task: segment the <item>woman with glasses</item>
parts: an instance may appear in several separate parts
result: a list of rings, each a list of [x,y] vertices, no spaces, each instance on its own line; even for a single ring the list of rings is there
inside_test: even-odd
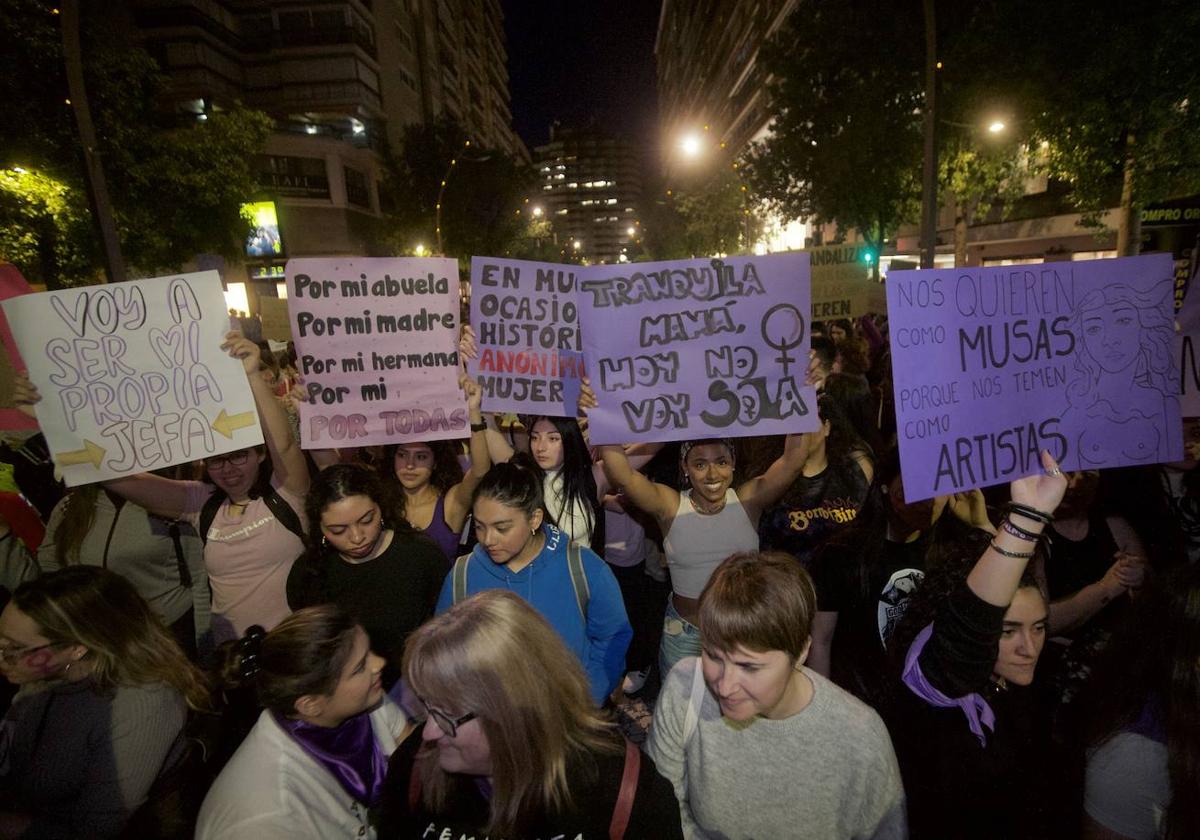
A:
[[[199,840],[261,840],[265,838],[375,838],[375,811],[381,799],[389,757],[412,727],[401,710],[385,696],[382,677],[383,659],[372,653],[368,635],[345,610],[333,604],[299,610],[267,633],[254,626],[242,640],[227,647],[223,681],[227,688],[253,686],[264,709],[257,723],[219,775],[202,805],[195,837]]]
[[[309,487],[309,471],[299,444],[292,436],[285,410],[260,372],[260,347],[237,333],[228,333],[222,348],[242,361],[254,398],[266,444],[205,459],[206,482],[175,481],[146,473],[105,482],[110,490],[158,515],[188,521],[205,541],[204,559],[212,592],[212,630],[215,644],[236,638],[254,623],[271,629],[289,613],[285,585],[294,560],[303,552],[303,501]]]
[[[404,677],[430,715],[422,730],[409,737],[392,758],[380,836],[386,838],[471,837],[681,838],[678,808],[671,787],[658,773],[652,761],[622,739],[613,725],[594,708],[583,669],[544,618],[514,593],[494,590],[472,596],[424,625],[410,639],[405,652]]]
[[[134,811],[145,802],[154,780],[178,767],[184,755],[183,730],[188,708],[207,709],[210,700],[202,676],[188,661],[164,625],[124,577],[99,568],[80,566],[49,573],[19,586],[0,616],[0,674],[20,689],[0,728],[0,837],[117,837]]]

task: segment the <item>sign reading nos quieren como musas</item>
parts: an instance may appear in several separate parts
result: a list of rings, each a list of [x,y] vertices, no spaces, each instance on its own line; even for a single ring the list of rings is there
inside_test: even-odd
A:
[[[4,308],[29,376],[43,397],[37,406],[38,420],[67,485],[76,486],[187,462],[252,446],[263,442],[257,414],[242,363],[219,349],[230,324],[217,271],[209,271],[19,296],[3,302]]]
[[[457,353],[459,292],[457,261],[449,258],[331,258],[289,260],[286,269],[289,316],[297,353],[297,366],[310,400],[300,406],[302,447],[309,449],[468,437],[466,403],[457,383],[459,358]]]
[[[468,361],[468,372],[477,378],[483,391],[483,408],[489,411],[534,413],[538,415],[576,417],[580,382],[584,375],[578,319],[577,266],[477,257],[472,258],[471,322],[479,345],[479,358]]]
[[[891,272],[886,283],[898,430],[906,499],[916,500],[1009,481],[1041,470],[1040,451],[1047,448],[1065,470],[1141,465],[1180,459],[1182,454],[1178,354],[1173,317],[1173,264],[1169,253],[1139,257],[1032,265]]]
[[[586,367],[600,406],[588,412],[591,442],[601,444],[778,434],[815,430],[818,426],[815,392],[803,383],[808,362],[809,265],[806,253],[591,267],[578,275],[579,310]]]

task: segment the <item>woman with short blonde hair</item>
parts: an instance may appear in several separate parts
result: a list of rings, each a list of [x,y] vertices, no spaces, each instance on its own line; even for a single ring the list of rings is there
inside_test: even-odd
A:
[[[420,738],[409,738],[393,759],[388,782],[393,792],[390,836],[417,837],[444,831],[507,836],[594,835],[623,815],[630,837],[680,837],[673,793],[649,760],[624,745],[613,724],[595,708],[582,667],[545,619],[518,596],[503,590],[485,590],[457,604],[421,627],[408,641],[403,674],[429,715]],[[621,789],[625,773],[634,773],[626,790]]]

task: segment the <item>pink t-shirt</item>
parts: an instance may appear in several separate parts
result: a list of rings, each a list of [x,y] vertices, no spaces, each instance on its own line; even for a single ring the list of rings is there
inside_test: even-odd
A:
[[[216,643],[241,636],[250,625],[259,624],[269,631],[291,612],[286,599],[286,582],[294,560],[305,550],[302,541],[277,520],[263,500],[253,499],[241,515],[232,515],[227,499],[220,507],[208,532],[204,556],[213,598],[212,603],[214,639]],[[215,488],[203,482],[189,482],[185,519],[198,529],[200,510]],[[302,499],[280,486],[275,490],[300,517],[302,525],[306,525]]]

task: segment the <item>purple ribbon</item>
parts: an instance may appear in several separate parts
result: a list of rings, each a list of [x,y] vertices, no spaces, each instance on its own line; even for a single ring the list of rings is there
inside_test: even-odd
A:
[[[346,792],[359,802],[371,807],[377,804],[381,796],[389,760],[374,736],[369,713],[364,712],[354,716],[336,727],[322,727],[302,721],[275,716],[276,721],[312,758],[331,772]]]
[[[933,627],[932,622],[916,636],[906,656],[902,677],[903,683],[915,694],[930,705],[940,708],[959,707],[967,719],[970,730],[979,740],[981,745],[986,747],[987,737],[984,731],[984,726],[989,731],[994,731],[995,723],[995,714],[987,702],[979,693],[973,693],[957,698],[952,698],[944,694],[929,683],[922,673],[919,662],[920,655],[932,635]]]

